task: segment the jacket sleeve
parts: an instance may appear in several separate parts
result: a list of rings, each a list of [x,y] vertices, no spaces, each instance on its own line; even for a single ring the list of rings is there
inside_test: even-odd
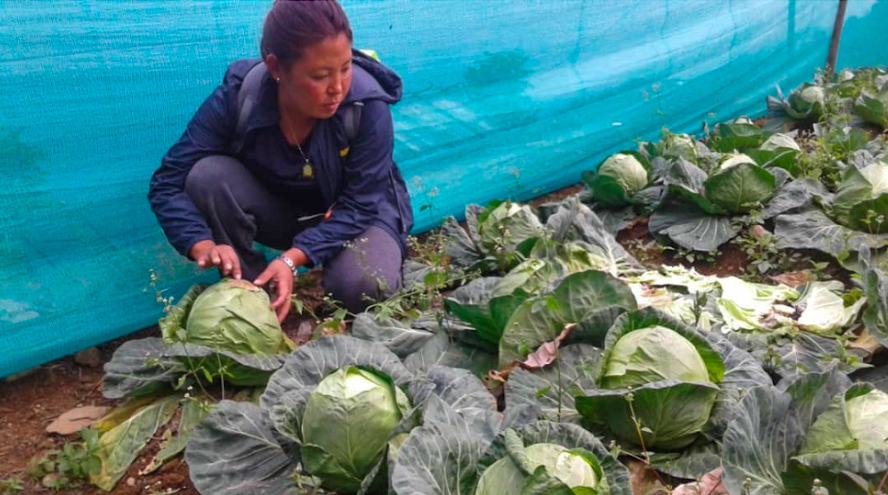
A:
[[[324,264],[336,256],[348,242],[354,241],[371,226],[378,213],[377,203],[385,200],[392,186],[390,175],[393,165],[394,136],[392,116],[388,104],[377,99],[366,103],[362,110],[359,134],[352,145],[345,166],[342,191],[333,207],[331,216],[314,227],[304,230],[294,238],[293,247],[301,250],[314,265]]]
[[[182,255],[187,256],[191,248],[199,241],[213,238],[211,230],[185,191],[186,178],[194,164],[201,159],[208,156],[228,153],[228,144],[234,133],[238,90],[249,61],[241,61],[229,66],[222,83],[200,106],[180,138],[161,160],[161,165],[151,179],[148,197],[151,207],[171,245]]]

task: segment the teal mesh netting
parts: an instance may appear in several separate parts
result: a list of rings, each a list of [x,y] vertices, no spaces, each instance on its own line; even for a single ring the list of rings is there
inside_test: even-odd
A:
[[[503,198],[526,199],[579,182],[579,175],[613,151],[631,146],[635,138],[654,139],[662,125],[681,132],[698,132],[702,122],[764,113],[766,97],[778,83],[785,91],[810,78],[825,61],[837,0],[609,0],[524,2],[414,1],[345,1],[359,48],[372,48],[405,79],[405,99],[395,108],[396,158],[412,190],[418,232],[430,228],[450,213],[458,216],[467,203]],[[194,268],[180,259],[166,243],[145,199],[150,175],[200,103],[220,81],[228,62],[257,55],[261,22],[271,1],[183,1],[0,1],[0,341],[0,377],[152,325],[163,314],[152,293],[143,293],[152,267],[169,295],[178,296],[200,278]],[[874,65],[888,61],[888,0],[850,0],[839,66]]]

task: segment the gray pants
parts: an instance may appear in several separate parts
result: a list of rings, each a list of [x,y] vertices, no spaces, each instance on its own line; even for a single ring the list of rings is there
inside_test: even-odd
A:
[[[296,234],[317,224],[320,219],[301,221],[296,219],[311,213],[296,201],[290,201],[274,194],[254,177],[238,160],[227,156],[211,156],[200,160],[193,167],[186,179],[186,192],[203,216],[213,233],[214,243],[231,245],[240,257],[243,278],[252,282],[268,265],[265,256],[254,248],[254,241],[278,250],[289,249]],[[323,289],[352,312],[360,312],[369,304],[366,297],[378,300],[400,289],[402,258],[400,245],[389,233],[378,227],[370,227],[324,267]]]

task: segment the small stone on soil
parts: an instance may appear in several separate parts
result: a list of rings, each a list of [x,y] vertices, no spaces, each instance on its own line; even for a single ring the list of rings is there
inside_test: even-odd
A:
[[[94,368],[99,368],[102,364],[102,358],[101,353],[98,348],[95,347],[75,353],[74,360],[78,365]]]

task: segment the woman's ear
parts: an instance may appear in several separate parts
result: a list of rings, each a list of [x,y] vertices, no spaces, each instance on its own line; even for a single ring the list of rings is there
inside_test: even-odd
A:
[[[279,82],[281,77],[282,73],[279,61],[274,54],[270,54],[266,56],[264,61],[270,75],[275,81]]]

